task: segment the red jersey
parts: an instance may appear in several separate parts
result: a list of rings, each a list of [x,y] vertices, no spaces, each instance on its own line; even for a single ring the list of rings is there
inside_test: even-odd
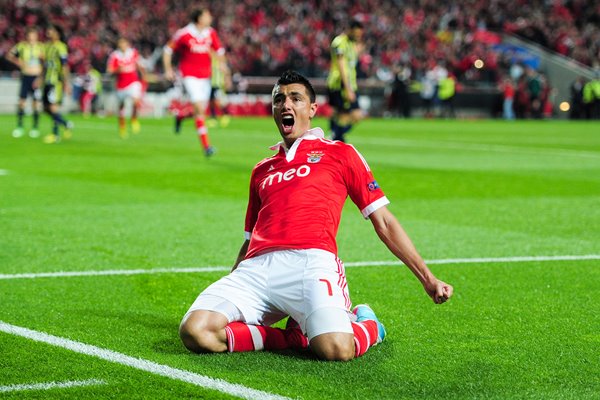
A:
[[[170,41],[167,46],[173,51],[178,52],[180,57],[179,64],[179,69],[184,77],[211,78],[211,51],[223,54],[224,50],[215,30],[211,26],[200,30],[193,24],[191,23],[186,26],[178,30]]]
[[[139,54],[137,50],[132,48],[129,48],[124,52],[118,49],[114,51],[109,55],[107,69],[109,72],[113,72],[116,76],[116,89],[123,89],[135,82],[140,81],[138,73]]]
[[[254,167],[251,178],[249,200],[245,223],[246,239],[250,239],[246,259],[268,251],[287,249],[306,249],[313,248],[325,250],[337,255],[336,236],[343,206],[348,195],[361,211],[362,215],[366,218],[373,212],[389,202],[375,180],[367,163],[353,146],[337,141],[325,140],[323,132],[319,127],[308,131],[286,152],[281,144],[272,148],[279,150],[277,154],[260,162]]]
[[[514,86],[510,83],[505,83],[503,88],[504,92],[504,98],[507,99],[513,99],[514,97],[515,91]]]

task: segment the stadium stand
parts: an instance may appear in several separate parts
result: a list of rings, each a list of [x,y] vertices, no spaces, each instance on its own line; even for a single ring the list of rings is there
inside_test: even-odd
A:
[[[378,67],[388,67],[408,61],[416,71],[432,58],[445,60],[460,72],[474,55],[487,55],[490,45],[498,39],[488,32],[507,32],[519,35],[589,66],[600,62],[600,0],[534,1],[469,0],[458,2],[438,2],[430,0],[385,1],[381,0],[278,2],[255,0],[240,2],[224,0],[211,5],[217,27],[229,47],[233,69],[247,75],[272,75],[290,66],[301,69],[309,76],[324,76],[328,63],[327,49],[332,33],[342,29],[340,24],[350,16],[362,20],[367,26],[366,51],[361,64],[364,75],[372,75]],[[72,52],[70,63],[75,66],[90,58],[97,67],[102,67],[110,49],[120,32],[125,32],[147,56],[164,44],[168,37],[187,16],[187,6],[173,0],[161,0],[150,3],[134,0],[126,3],[113,1],[49,0],[5,3],[0,17],[1,49],[4,53],[15,42],[21,39],[27,26],[54,22],[63,27]]]
[[[290,67],[315,78],[326,76],[329,62],[328,46],[333,34],[341,30],[350,17],[360,20],[366,25],[365,50],[360,60],[359,77],[374,77],[391,82],[399,69],[410,70],[412,81],[418,81],[443,63],[443,68],[452,73],[461,85],[497,85],[511,72],[512,62],[497,52],[501,33],[513,34],[538,44],[590,67],[600,69],[600,0],[513,0],[471,0],[444,2],[432,0],[365,0],[355,1],[341,0],[325,1],[311,0],[300,2],[253,0],[244,1],[224,0],[210,4],[215,20],[214,24],[226,44],[232,70],[245,76],[273,76]],[[160,51],[169,36],[187,17],[189,5],[172,0],[159,0],[148,3],[141,0],[133,0],[125,3],[111,0],[32,0],[24,2],[5,2],[0,20],[0,55],[6,53],[15,42],[22,39],[27,26],[56,23],[63,27],[70,50],[69,64],[77,74],[89,61],[99,72],[104,72],[107,58],[120,32],[125,33],[140,51],[149,69],[161,74]],[[485,68],[474,68],[477,59],[485,62]],[[9,70],[14,67],[2,61],[0,69]],[[518,80],[522,73],[514,79],[518,90]]]

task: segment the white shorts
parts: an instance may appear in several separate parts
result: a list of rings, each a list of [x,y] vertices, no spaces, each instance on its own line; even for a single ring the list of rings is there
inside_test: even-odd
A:
[[[212,284],[199,295],[188,311],[184,320],[191,311],[206,310],[220,312],[228,318],[229,322],[242,321],[254,325],[270,325],[282,319],[288,315],[299,323],[302,330],[310,339],[324,333],[339,332],[352,333],[349,291],[342,262],[332,253],[318,249],[286,250],[270,252],[241,262],[235,271]]]
[[[133,82],[124,88],[117,90],[117,97],[119,101],[123,101],[128,98],[133,98],[131,99],[137,100],[141,99],[142,95],[142,85],[140,81],[135,81],[137,82]]]
[[[186,91],[192,103],[205,102],[209,101],[212,88],[211,87],[211,78],[200,78],[192,77],[188,76],[183,78],[183,84]]]

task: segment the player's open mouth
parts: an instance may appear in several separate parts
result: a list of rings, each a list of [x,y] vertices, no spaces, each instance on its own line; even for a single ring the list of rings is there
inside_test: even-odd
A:
[[[283,131],[286,133],[291,133],[294,125],[294,118],[293,116],[288,114],[289,115],[283,115],[282,117],[281,124],[282,122]]]

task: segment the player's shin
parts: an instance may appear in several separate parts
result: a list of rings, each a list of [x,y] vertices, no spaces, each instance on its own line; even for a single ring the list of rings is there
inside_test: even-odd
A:
[[[25,112],[23,107],[19,106],[17,109],[17,127],[22,127],[23,125],[23,120]]]
[[[34,109],[33,114],[33,129],[38,129],[39,121],[39,113],[37,109]]]
[[[196,126],[197,133],[200,141],[204,149],[208,149],[210,146],[210,144],[208,136],[208,132],[207,128],[205,124],[204,118],[198,117],[195,122]]]
[[[226,326],[227,343],[229,352],[238,352],[268,350],[301,349],[307,348],[308,344],[308,340],[298,328],[291,328],[283,329],[257,325],[250,325],[240,322],[233,322]]]
[[[378,330],[376,322],[371,320],[367,320],[362,322],[352,322],[352,327],[354,332],[355,350],[355,357],[361,356],[372,346],[377,343]]]

